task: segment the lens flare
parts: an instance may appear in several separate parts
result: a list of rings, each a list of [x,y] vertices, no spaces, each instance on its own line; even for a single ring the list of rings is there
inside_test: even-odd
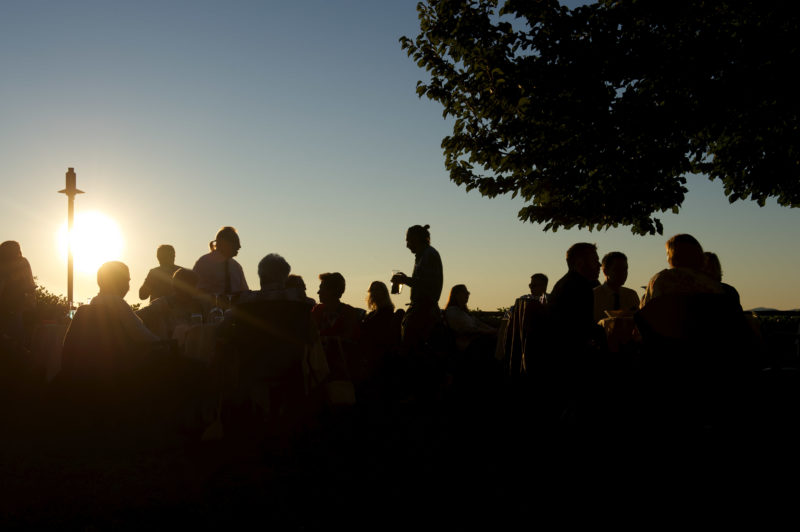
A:
[[[92,274],[105,262],[113,260],[120,260],[124,244],[123,237],[119,227],[115,221],[99,211],[76,212],[71,238],[74,267],[77,272]],[[69,237],[66,220],[59,229],[57,237],[60,254],[66,264],[68,251]]]

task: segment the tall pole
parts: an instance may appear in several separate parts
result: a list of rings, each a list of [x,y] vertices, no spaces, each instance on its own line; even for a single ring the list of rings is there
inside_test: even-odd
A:
[[[72,236],[74,217],[74,200],[76,194],[80,194],[84,192],[76,188],[76,174],[73,168],[69,167],[66,176],[66,188],[58,192],[63,193],[67,195],[68,201],[68,231],[67,290],[67,298],[70,311],[73,307],[73,264],[72,241]]]

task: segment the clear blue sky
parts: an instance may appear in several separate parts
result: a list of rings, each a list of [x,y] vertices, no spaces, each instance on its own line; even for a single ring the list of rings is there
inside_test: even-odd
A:
[[[55,233],[66,217],[66,198],[59,194],[67,167],[76,167],[79,187],[88,193],[77,198],[77,211],[97,210],[115,219],[126,242],[119,258],[132,267],[131,302],[148,269],[156,265],[155,247],[164,242],[176,246],[178,264],[192,266],[221,225],[238,228],[243,246],[239,258],[251,287],[257,288],[256,264],[265,253],[280,252],[305,279],[314,297],[320,272],[340,271],[348,281],[344,301],[361,307],[370,281],[388,279],[393,268],[411,272],[414,257],[404,248],[404,229],[413,224],[431,224],[432,243],[443,255],[446,293],[453,284],[465,283],[472,293],[471,306],[489,309],[506,306],[526,290],[530,274],[540,271],[551,277],[551,285],[565,272],[564,251],[575,241],[597,242],[600,254],[619,249],[630,256],[629,286],[638,288],[665,265],[664,240],[674,233],[690,232],[722,259],[725,280],[739,289],[744,307],[766,306],[787,309],[800,307],[799,252],[796,240],[800,211],[745,203],[727,204],[718,185],[699,177],[690,181],[690,194],[680,214],[664,216],[664,236],[636,237],[625,228],[606,232],[560,231],[554,234],[516,220],[519,200],[482,198],[451,184],[444,169],[440,141],[451,129],[437,105],[416,97],[414,84],[425,76],[399,47],[399,36],[417,34],[416,1],[298,1],[290,2],[98,2],[5,2],[0,5],[0,148],[3,190],[0,196],[0,240],[17,239],[40,282],[56,293],[66,293],[65,259],[57,252]],[[76,273],[75,300],[83,301],[97,291],[92,274]],[[407,302],[406,292],[394,300],[399,306]]]

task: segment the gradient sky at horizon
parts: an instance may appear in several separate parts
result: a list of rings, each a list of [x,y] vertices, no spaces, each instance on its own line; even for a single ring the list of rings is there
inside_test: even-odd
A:
[[[800,308],[799,249],[795,243],[800,211],[769,204],[763,209],[750,202],[727,203],[720,184],[695,176],[680,214],[663,216],[664,235],[640,237],[623,228],[600,232],[572,230],[546,234],[539,225],[521,223],[515,216],[523,202],[505,197],[489,200],[449,182],[439,142],[452,131],[439,106],[416,96],[415,83],[426,76],[400,48],[398,38],[417,34],[416,0],[297,1],[293,2],[42,2],[5,2],[0,7],[0,155],[3,189],[0,199],[0,240],[18,240],[39,282],[54,293],[66,294],[66,261],[59,253],[55,235],[66,217],[66,201],[60,193],[67,167],[75,167],[78,178],[77,212],[98,210],[118,221],[126,241],[120,259],[131,267],[131,303],[149,268],[156,266],[155,249],[161,242],[175,245],[179,265],[191,267],[223,224],[237,227],[243,246],[238,257],[251,288],[257,288],[256,264],[265,253],[279,252],[306,281],[311,297],[316,296],[318,273],[339,270],[348,281],[344,301],[363,308],[366,289],[373,280],[387,281],[394,268],[410,273],[414,258],[404,246],[405,229],[412,224],[431,224],[432,243],[442,255],[445,274],[444,305],[450,286],[463,282],[472,291],[470,306],[490,310],[509,305],[526,290],[531,273],[545,272],[552,286],[565,271],[564,252],[575,241],[597,242],[600,254],[619,249],[630,257],[629,286],[637,289],[665,265],[664,241],[674,233],[689,232],[721,257],[725,280],[739,289],[744,307]],[[75,299],[82,302],[96,293],[95,275],[76,272]],[[398,306],[408,302],[408,291],[393,299]]]

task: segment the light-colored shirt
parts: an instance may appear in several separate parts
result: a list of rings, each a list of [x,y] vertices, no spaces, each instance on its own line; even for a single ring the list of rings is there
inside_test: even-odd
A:
[[[712,279],[704,273],[688,268],[669,268],[661,271],[652,277],[648,284],[645,294],[640,303],[640,307],[644,307],[651,300],[666,294],[682,294],[711,293],[720,294],[725,293],[722,284]]]
[[[635,291],[624,286],[619,288],[619,307],[615,310],[614,299],[614,290],[606,283],[603,284],[593,289],[594,305],[594,319],[598,321],[607,317],[604,312],[608,310],[636,311],[639,307],[639,297]]]
[[[445,311],[445,320],[449,328],[458,333],[466,333],[489,332],[491,328],[472,316],[461,308],[457,306],[450,306]]]
[[[208,294],[225,294],[226,283],[225,264],[228,263],[228,273],[230,280],[230,294],[237,294],[248,291],[248,286],[241,265],[232,258],[228,259],[223,254],[215,250],[200,257],[194,265],[193,270],[198,275],[198,280],[197,289]]]
[[[457,347],[461,350],[466,349],[472,339],[478,334],[495,332],[492,327],[475,318],[458,306],[453,305],[444,310],[444,318],[447,325],[456,335],[455,339]]]

